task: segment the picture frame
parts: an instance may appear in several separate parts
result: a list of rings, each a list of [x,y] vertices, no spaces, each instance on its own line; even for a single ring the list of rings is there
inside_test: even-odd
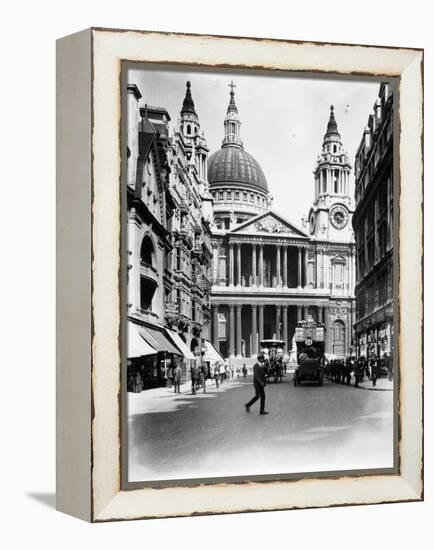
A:
[[[423,496],[423,367],[422,344],[423,312],[423,50],[413,49],[215,36],[92,28],[59,40],[57,44],[57,433],[57,509],[91,522],[279,510],[421,500]],[[123,61],[211,68],[234,68],[265,71],[342,76],[370,76],[396,78],[399,83],[399,211],[398,323],[399,371],[398,397],[399,415],[398,443],[399,464],[397,473],[355,476],[323,476],[289,479],[207,483],[167,484],[163,487],[122,488],[122,445],[121,350],[123,334],[121,318],[121,107],[121,70]]]

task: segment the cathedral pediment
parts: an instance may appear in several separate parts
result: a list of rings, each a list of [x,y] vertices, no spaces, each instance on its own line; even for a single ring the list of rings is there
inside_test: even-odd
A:
[[[246,234],[250,235],[255,234],[261,235],[290,236],[300,238],[309,238],[308,235],[294,224],[286,220],[279,215],[272,211],[270,211],[257,216],[243,223],[230,231],[233,234]]]

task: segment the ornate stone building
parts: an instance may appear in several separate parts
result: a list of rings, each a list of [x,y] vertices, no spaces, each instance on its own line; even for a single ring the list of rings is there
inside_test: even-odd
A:
[[[277,338],[287,341],[287,351],[291,350],[296,323],[310,316],[326,325],[326,352],[342,356],[350,352],[354,319],[354,243],[351,220],[354,209],[350,176],[351,168],[339,134],[332,107],[322,147],[314,172],[314,201],[309,213],[309,227],[300,227],[270,208],[272,203],[266,178],[259,164],[244,148],[240,133],[241,122],[235,100],[234,87],[231,83],[230,99],[224,123],[224,136],[221,148],[210,157],[208,168],[209,187],[213,197],[214,221],[212,240],[213,251],[212,326],[213,343],[223,356],[232,360],[246,362],[257,355],[260,339]]]
[[[356,287],[357,307],[357,321],[355,326],[357,353],[366,357],[374,353],[379,356],[392,352],[393,338],[393,90],[390,84],[382,83],[379,90],[379,96],[374,106],[374,112],[370,116],[357,152],[355,165],[356,179],[356,208],[353,219],[357,250],[357,283]]]
[[[127,234],[128,288],[127,310],[128,323],[128,357],[132,358],[146,350],[147,362],[156,366],[160,361],[163,353],[184,358],[184,373],[189,374],[188,361],[201,358],[202,340],[210,338],[210,269],[212,256],[210,223],[212,219],[212,199],[209,193],[206,173],[208,149],[200,125],[191,94],[190,83],[188,83],[178,123],[172,134],[169,128],[170,116],[165,108],[139,105],[141,94],[136,85],[128,85],[127,209],[128,213]],[[145,350],[140,339],[144,339],[151,347]],[[134,342],[138,343],[134,352]]]

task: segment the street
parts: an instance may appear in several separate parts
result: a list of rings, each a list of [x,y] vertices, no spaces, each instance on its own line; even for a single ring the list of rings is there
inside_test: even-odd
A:
[[[217,390],[213,381],[207,381],[207,393],[192,394],[189,386],[183,385],[181,394],[175,395],[173,389],[163,388],[128,395],[129,465],[129,481],[143,481],[147,480],[308,472],[393,467],[393,391],[373,391],[341,385],[326,381],[322,387],[308,384],[294,387],[288,376],[279,384],[270,383],[266,388],[266,409],[270,414],[266,416],[259,416],[259,401],[253,405],[250,414],[245,413],[244,405],[253,395],[252,377],[223,383]]]

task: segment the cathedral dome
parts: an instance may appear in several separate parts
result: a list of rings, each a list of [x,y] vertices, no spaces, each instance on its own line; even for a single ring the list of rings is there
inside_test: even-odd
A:
[[[264,174],[260,166],[253,156],[237,145],[224,144],[221,149],[216,152],[209,158],[208,165],[208,180],[211,188],[227,184],[245,186],[268,194],[268,185]]]

